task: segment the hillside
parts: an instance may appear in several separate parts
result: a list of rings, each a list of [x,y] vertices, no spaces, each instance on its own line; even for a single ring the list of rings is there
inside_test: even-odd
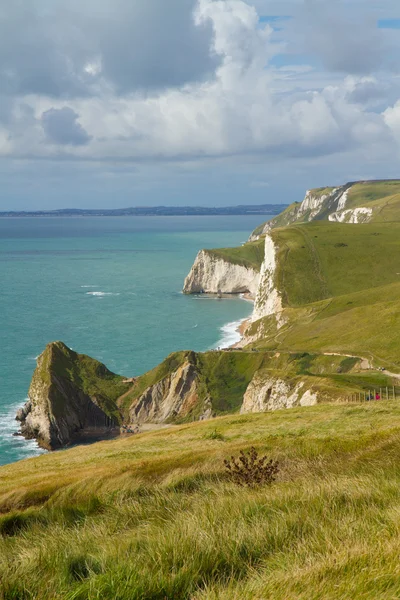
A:
[[[294,202],[277,216],[256,228],[250,237],[251,242],[255,240],[272,229],[298,223],[323,220],[352,223],[379,222],[399,221],[400,211],[400,180],[382,180],[380,181],[365,181],[349,183],[336,187],[330,187],[308,190],[303,202]]]
[[[269,315],[253,324],[246,334],[258,348],[282,350],[316,352],[336,352],[371,358],[375,365],[400,367],[400,342],[398,325],[400,321],[400,283],[399,279],[400,249],[400,223],[377,223],[353,225],[321,222],[315,222],[273,230],[270,234],[277,248],[277,267],[272,276],[274,283],[282,299],[281,325],[277,323],[275,315]]]
[[[214,421],[194,424],[45,455],[0,469],[0,598],[9,599],[71,600],[76,599],[129,600],[160,599],[179,600],[253,600],[257,599],[296,600],[300,598],[387,600],[398,597],[400,586],[398,558],[400,548],[399,513],[400,404],[385,402],[360,405],[327,405],[273,413],[219,418]],[[252,447],[279,462],[278,480],[270,486],[253,489],[239,488],[228,481],[222,460]]]

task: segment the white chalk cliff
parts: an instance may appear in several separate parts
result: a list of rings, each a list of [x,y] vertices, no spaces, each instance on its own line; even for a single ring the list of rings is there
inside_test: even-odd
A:
[[[193,364],[186,362],[175,371],[169,374],[162,380],[146,389],[144,393],[139,397],[130,410],[130,423],[162,423],[177,417],[185,417],[199,401],[198,390],[198,378],[196,370]],[[206,400],[203,407],[203,411],[200,420],[212,417],[211,403]]]
[[[258,289],[260,274],[257,270],[225,260],[209,251],[201,250],[198,254],[189,274],[186,278],[184,283],[183,292],[188,294],[199,293],[215,293],[236,294],[248,292],[255,295]]]
[[[357,224],[362,223],[366,223],[370,221],[373,215],[373,211],[371,208],[363,207],[359,207],[357,208],[338,211],[329,215],[328,219],[332,222],[348,223]]]
[[[271,235],[267,234],[265,238],[265,257],[261,268],[260,279],[256,295],[253,313],[251,319],[253,322],[270,315],[276,315],[279,327],[281,320],[281,314],[283,309],[281,296],[279,291],[276,286],[275,280],[276,266],[276,249],[274,241]]]
[[[261,373],[256,373],[249,385],[244,396],[241,410],[241,414],[262,412],[276,410],[298,406],[311,406],[317,404],[317,393],[311,389],[307,389],[305,382],[295,382],[275,377]]]
[[[335,188],[329,189],[324,193],[320,190],[308,190],[302,203],[295,203],[291,205],[279,215],[260,227],[250,236],[249,241],[255,241],[265,234],[277,227],[281,227],[300,222],[308,222],[319,219],[337,220],[329,218],[333,214],[339,213],[345,209],[348,200],[348,196],[353,184],[348,184]],[[362,221],[345,221],[348,222],[364,222]]]

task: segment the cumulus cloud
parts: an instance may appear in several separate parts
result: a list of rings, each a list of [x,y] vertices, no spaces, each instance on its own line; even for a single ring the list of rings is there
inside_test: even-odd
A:
[[[49,141],[54,144],[79,146],[87,144],[91,138],[78,121],[79,116],[75,111],[68,107],[57,109],[51,108],[43,113],[41,119],[44,131]]]
[[[210,54],[211,30],[209,26],[197,27],[192,17],[197,0],[176,0],[169,2],[162,0],[71,0],[67,3],[63,0],[0,0],[0,73],[3,94],[41,94],[64,98],[98,94],[100,89],[111,89],[116,93],[125,93],[136,90],[150,90],[182,85],[191,81],[203,80],[216,68],[216,57]]]
[[[57,42],[60,54],[54,53],[54,72],[43,63],[54,89],[46,79],[36,78],[34,86],[16,64],[6,72],[14,74],[12,80],[21,84],[12,110],[11,129],[23,132],[19,124],[22,104],[30,106],[35,116],[26,134],[9,135],[3,151],[15,155],[50,157],[59,155],[59,147],[67,147],[70,156],[94,160],[152,161],[197,159],[204,157],[259,154],[286,157],[327,155],[363,146],[383,145],[388,148],[393,142],[390,119],[367,109],[375,90],[375,79],[366,77],[356,77],[305,92],[295,88],[282,95],[277,85],[277,70],[270,61],[280,50],[270,25],[261,25],[257,11],[250,3],[239,0],[178,0],[172,4],[161,0],[113,0],[87,0],[80,10],[78,0],[71,0],[66,9],[68,16],[72,9],[81,15],[82,23],[75,32],[76,50],[70,48],[71,33],[65,28],[65,39]],[[319,33],[312,43],[323,45],[319,36],[326,36],[325,57],[331,68],[338,68],[349,54],[355,54],[352,70],[362,72],[373,69],[373,58],[364,55],[364,33],[357,33],[351,44],[347,29],[337,39],[337,47],[333,44],[332,21],[329,28],[323,20],[318,26]],[[38,19],[37,27],[54,15],[54,6],[61,10],[61,0],[55,0]],[[92,19],[93,32],[80,36],[86,29],[86,16],[96,5],[96,19]],[[37,2],[22,0],[20,6],[37,6]],[[31,36],[36,40],[36,25]],[[69,94],[68,107],[63,98]],[[53,38],[49,27],[47,36]],[[121,20],[126,17],[126,28]]]

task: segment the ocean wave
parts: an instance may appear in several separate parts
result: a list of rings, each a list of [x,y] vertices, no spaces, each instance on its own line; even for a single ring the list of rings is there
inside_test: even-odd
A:
[[[84,288],[95,288],[99,286],[95,285],[82,285],[79,287]]]
[[[241,340],[241,336],[238,330],[241,325],[245,319],[240,320],[228,323],[222,326],[220,330],[222,334],[221,338],[213,348],[213,349],[220,348],[227,348],[237,343]]]
[[[95,297],[112,296],[118,296],[121,294],[117,293],[108,292],[96,291],[92,291],[90,292],[86,292],[86,295],[97,296]]]
[[[39,448],[35,440],[26,440],[21,436],[12,435],[18,431],[18,424],[15,419],[16,412],[24,403],[26,400],[21,402],[10,407],[0,409],[0,464],[5,464],[26,458],[37,456],[46,452],[44,449]],[[6,458],[10,454],[10,461]]]

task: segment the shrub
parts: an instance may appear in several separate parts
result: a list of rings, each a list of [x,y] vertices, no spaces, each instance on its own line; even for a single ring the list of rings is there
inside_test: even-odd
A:
[[[258,453],[253,446],[248,453],[242,450],[238,458],[231,456],[231,460],[225,460],[224,463],[229,477],[231,481],[240,486],[256,487],[263,485],[269,485],[274,481],[279,470],[278,463],[272,460],[268,460],[268,456],[259,457]]]
[[[208,433],[204,436],[204,439],[213,440],[225,441],[225,438],[223,434],[216,429],[214,429],[214,430]]]

